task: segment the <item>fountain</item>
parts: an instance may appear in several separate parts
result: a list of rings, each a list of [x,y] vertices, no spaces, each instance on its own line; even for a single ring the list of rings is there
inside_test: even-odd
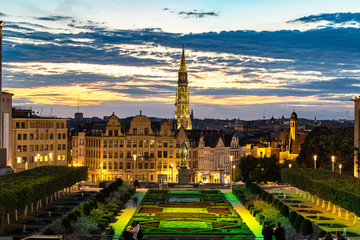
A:
[[[284,192],[283,198],[286,199],[286,193]]]
[[[343,234],[345,237],[346,235],[346,227],[344,227]]]
[[[82,191],[81,196],[84,197],[84,193]]]
[[[317,213],[317,219],[320,219],[320,215],[321,214]]]
[[[23,228],[23,233],[24,233],[28,232],[26,230],[26,225],[24,223]]]
[[[301,204],[299,204],[299,208],[301,208]]]
[[[48,212],[48,217],[51,217],[52,215],[51,211]]]

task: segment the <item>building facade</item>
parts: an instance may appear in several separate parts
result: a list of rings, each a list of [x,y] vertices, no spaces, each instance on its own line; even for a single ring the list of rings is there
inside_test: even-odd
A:
[[[359,153],[360,145],[360,98],[359,96],[351,99],[354,103],[354,118],[355,116],[354,123],[354,150],[355,148],[354,157],[354,175],[355,177],[359,177],[359,162],[358,164],[359,158],[358,160],[359,156],[360,152]]]
[[[15,172],[31,169],[39,166],[58,165],[67,165],[67,136],[66,119],[56,118],[45,118],[32,115],[31,109],[14,109],[12,121],[12,143],[11,160],[10,165]]]
[[[72,137],[72,165],[77,166],[88,166],[89,180],[95,182],[113,180],[120,177],[127,181],[131,181],[136,180],[150,182],[177,182],[178,174],[177,168],[180,164],[180,155],[179,157],[180,143],[184,140],[188,142],[189,153],[187,163],[191,170],[191,179],[195,181],[195,176],[197,172],[197,153],[192,144],[188,140],[184,129],[172,130],[169,122],[153,122],[147,117],[141,114],[132,118],[128,126],[122,125],[117,116],[113,113],[109,118],[107,123],[92,124],[92,128],[87,128],[86,132],[79,131],[74,133]]]

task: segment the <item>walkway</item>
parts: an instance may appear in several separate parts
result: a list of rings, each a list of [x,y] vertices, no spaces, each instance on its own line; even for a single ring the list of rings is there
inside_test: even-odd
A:
[[[122,213],[118,216],[116,218],[117,221],[115,223],[111,223],[110,226],[112,226],[114,230],[115,234],[114,235],[114,239],[118,239],[121,235],[126,226],[130,220],[136,209],[132,204],[132,200],[129,200],[126,204],[124,209],[122,209]],[[148,189],[136,189],[136,191],[135,195],[138,199],[138,204],[139,206]]]
[[[236,197],[236,196],[232,194],[230,190],[221,190],[221,191],[225,196],[226,198],[231,204],[235,210],[240,216],[249,228],[252,231],[256,238],[254,239],[258,240],[263,239],[262,231],[262,227],[250,213],[240,202]]]

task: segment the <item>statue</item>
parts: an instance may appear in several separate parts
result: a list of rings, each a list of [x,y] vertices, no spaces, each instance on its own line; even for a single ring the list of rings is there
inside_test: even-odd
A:
[[[181,166],[186,166],[186,160],[188,156],[188,149],[187,142],[185,141],[183,141],[180,146],[181,149],[180,150]]]

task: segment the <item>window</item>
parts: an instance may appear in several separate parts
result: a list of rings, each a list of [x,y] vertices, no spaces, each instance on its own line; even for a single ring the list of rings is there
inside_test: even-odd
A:
[[[17,157],[17,163],[19,163],[20,165],[21,161],[21,157]]]
[[[103,151],[103,158],[107,158],[107,151]]]
[[[27,145],[23,145],[23,152],[27,152]]]
[[[114,140],[114,147],[118,147],[118,140]]]
[[[112,169],[112,162],[110,161],[108,165],[108,169]]]
[[[151,162],[150,165],[150,169],[154,169],[155,167],[153,166],[155,166],[154,162]]]
[[[114,136],[118,136],[118,130],[114,130]]]
[[[35,145],[35,151],[39,151],[39,145]]]
[[[34,134],[30,134],[29,137],[30,140],[33,140],[34,138]]]
[[[109,147],[112,147],[113,145],[113,141],[111,140],[109,140]]]
[[[113,156],[113,152],[111,151],[109,151],[109,158],[112,158]]]
[[[64,139],[66,139],[66,134],[64,132],[62,135],[63,140]]]
[[[46,152],[49,148],[49,145],[46,144],[45,146],[45,150]]]
[[[121,159],[122,157],[123,159],[124,155],[123,151],[120,151],[119,156]]]
[[[131,140],[127,140],[127,147],[131,147]]]
[[[168,147],[168,142],[166,141],[163,142],[163,147]]]
[[[107,147],[107,140],[104,140],[103,143],[103,147]]]
[[[58,144],[58,150],[61,150],[61,144]]]
[[[158,140],[158,147],[162,147],[162,141],[160,140]]]
[[[65,128],[65,124],[63,123],[61,123],[61,128]]]
[[[142,135],[143,135],[143,128],[140,128],[139,130],[139,134]]]
[[[29,148],[30,153],[31,152],[34,151],[34,145],[30,145]]]
[[[137,147],[137,140],[133,140],[133,147]]]
[[[21,122],[21,128],[25,128],[25,122]]]
[[[127,169],[131,169],[131,163],[129,162],[127,162]]]
[[[139,147],[143,147],[143,141],[141,139],[139,142]]]
[[[144,147],[147,147],[145,148],[149,147],[149,141],[148,140],[144,140]]]
[[[150,158],[154,158],[154,151],[150,151]]]
[[[40,145],[40,151],[44,151],[44,145]]]
[[[145,128],[145,135],[149,135],[149,129],[147,128]]]
[[[154,147],[155,141],[156,140],[150,140],[150,147]]]
[[[115,161],[114,164],[114,169],[118,169],[118,162]]]
[[[105,162],[103,162],[103,169],[107,169],[107,163]]]
[[[169,157],[167,155],[167,151],[163,151],[163,157],[165,158]]]
[[[143,166],[142,163],[138,163],[138,169],[142,169]]]
[[[119,147],[122,147],[120,148],[124,147],[124,141],[122,140],[120,140],[119,145]]]
[[[18,134],[18,138],[17,136],[18,140],[20,140],[22,139],[22,134]]]
[[[16,122],[16,128],[20,128],[20,122]]]
[[[169,158],[173,158],[173,150],[170,150],[169,153]]]
[[[54,137],[53,133],[50,133],[50,139],[53,139]]]
[[[137,128],[133,128],[133,134],[136,135],[137,135]]]
[[[158,158],[162,158],[162,151],[158,151]]]
[[[61,139],[61,135],[62,134],[58,133],[58,139]]]
[[[53,144],[50,144],[50,150],[53,150]]]
[[[116,149],[114,152],[114,158],[118,158],[118,151]]]
[[[124,162],[120,162],[119,165],[119,169],[123,169],[124,168],[123,163]]]
[[[22,148],[21,145],[18,145],[17,147],[17,151],[20,152],[21,152]]]
[[[109,130],[109,136],[113,136],[113,131],[111,130]]]
[[[144,152],[144,157],[147,157],[145,158],[149,157],[149,152],[147,151]]]
[[[131,151],[127,151],[127,158],[131,158]]]
[[[148,169],[149,165],[146,161],[144,164],[144,169]]]
[[[163,162],[163,169],[167,169],[167,163],[165,162]]]
[[[62,144],[62,150],[66,150],[66,144]]]

